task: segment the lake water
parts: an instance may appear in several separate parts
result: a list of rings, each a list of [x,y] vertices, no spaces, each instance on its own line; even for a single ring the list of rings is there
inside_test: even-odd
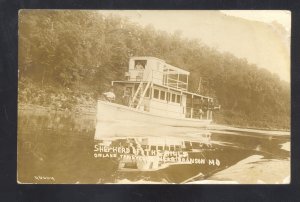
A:
[[[290,138],[289,134],[266,131],[246,130],[222,127],[214,127],[210,129],[200,131],[189,136],[185,134],[179,137],[157,135],[142,137],[131,136],[112,138],[94,139],[95,129],[95,115],[70,114],[54,112],[24,111],[20,110],[18,120],[18,182],[23,183],[86,183],[90,184],[99,183],[221,183],[288,183],[284,181],[289,175],[289,167],[290,155],[289,146]],[[254,175],[249,177],[249,173]]]

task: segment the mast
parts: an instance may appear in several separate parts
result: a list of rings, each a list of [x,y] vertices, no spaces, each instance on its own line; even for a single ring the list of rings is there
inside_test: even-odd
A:
[[[199,93],[200,95],[201,89],[202,77],[200,77],[198,86],[197,93]]]

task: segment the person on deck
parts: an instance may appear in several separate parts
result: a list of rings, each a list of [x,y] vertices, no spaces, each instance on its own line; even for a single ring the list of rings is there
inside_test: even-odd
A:
[[[202,109],[200,107],[199,112],[200,118],[202,118],[202,116],[204,113]]]
[[[206,98],[203,102],[203,103],[202,107],[203,105],[202,109],[204,113],[205,112],[208,110],[209,104],[209,102]]]
[[[209,103],[209,107],[208,105],[209,110],[213,110],[214,109],[214,105],[213,100],[210,100]]]
[[[130,102],[130,97],[131,93],[130,89],[126,88],[124,92],[123,98],[122,102],[123,100],[123,105],[128,106],[129,106]]]
[[[110,90],[110,91],[103,93],[105,99],[110,102],[114,102],[116,97],[114,91],[112,87]]]
[[[142,64],[138,62],[135,67],[135,69],[139,70],[143,70],[144,68],[144,66]]]

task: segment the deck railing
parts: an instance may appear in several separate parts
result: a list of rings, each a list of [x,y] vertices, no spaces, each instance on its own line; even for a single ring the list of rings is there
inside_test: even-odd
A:
[[[127,80],[130,81],[142,81],[143,79],[144,74],[144,70],[130,70],[130,71],[125,73],[125,77],[127,77]],[[135,77],[131,77],[131,75],[135,75]]]
[[[212,110],[203,111],[202,109],[198,108],[192,108],[186,107],[186,113],[185,111],[186,118],[200,119],[203,120],[211,120],[212,118]]]
[[[176,79],[168,78],[167,76],[167,78],[164,82],[163,84],[166,86],[167,86],[181,90],[187,90],[188,86],[188,84],[182,81]]]

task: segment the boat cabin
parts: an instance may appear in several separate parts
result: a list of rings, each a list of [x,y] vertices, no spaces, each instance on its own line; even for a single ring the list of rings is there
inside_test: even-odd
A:
[[[162,85],[182,90],[187,92],[188,86],[188,78],[190,74],[189,72],[179,68],[173,66],[168,64],[164,61],[160,59],[152,57],[134,57],[130,59],[128,72],[125,75],[128,81],[150,81],[154,83],[152,84]]]
[[[132,57],[129,61],[129,65],[128,72],[125,73],[125,81],[112,81],[112,86],[121,85],[123,88],[123,92],[121,104],[126,105],[132,108],[154,114],[177,118],[207,119],[211,120],[212,116],[211,108],[213,99],[194,93],[188,92],[189,72],[180,68],[168,64],[163,60],[153,57]]]

